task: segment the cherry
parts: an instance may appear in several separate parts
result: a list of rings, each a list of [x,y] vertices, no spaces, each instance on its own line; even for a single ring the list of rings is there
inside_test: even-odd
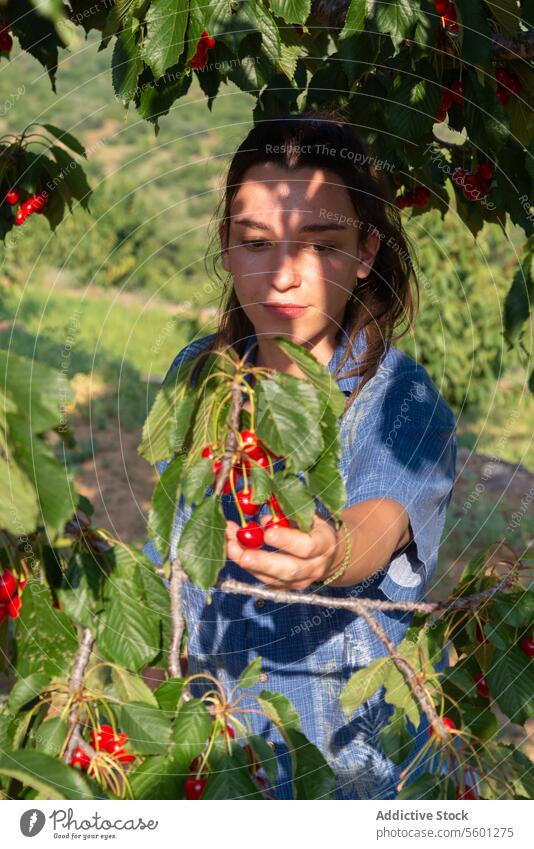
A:
[[[531,637],[525,636],[520,640],[520,645],[524,653],[530,658],[534,657],[534,641]]]
[[[15,218],[15,225],[19,225],[23,224],[26,219],[26,214],[22,208],[18,208]]]
[[[18,618],[22,604],[20,597],[17,593],[15,596],[8,601],[6,606],[7,614],[13,618]]]
[[[0,576],[0,601],[9,601],[17,593],[17,581],[14,575],[9,569],[5,569]]]
[[[294,28],[300,37],[303,37],[304,35],[304,30],[302,26],[300,25],[294,25]]]
[[[220,732],[222,735],[226,735],[231,738],[234,739],[235,737],[235,733],[234,728],[230,725],[226,725],[225,727],[221,728]]]
[[[31,197],[34,211],[39,213],[43,211],[48,201],[48,194],[45,192],[41,192]]]
[[[456,727],[454,721],[448,717],[444,716],[446,717],[442,717],[442,721],[444,726],[450,730],[455,729]],[[434,735],[434,730],[432,726],[430,726],[429,729],[429,735],[430,737],[433,733]]]
[[[275,512],[278,513],[283,516],[284,514],[275,494],[274,493],[269,497],[269,502]]]
[[[238,540],[244,547],[257,549],[263,545],[263,528],[255,521],[246,523],[246,525],[239,528],[236,534]]]
[[[74,752],[71,761],[71,766],[75,767],[79,765],[82,770],[86,770],[89,765],[91,760],[89,756],[81,747],[77,747]]]
[[[475,676],[476,688],[479,695],[484,698],[490,698],[490,693],[489,688],[485,676],[480,672]]]
[[[216,44],[215,39],[210,36],[207,31],[203,31],[197,44],[196,51],[191,60],[191,67],[197,69],[201,69],[205,67],[207,60],[207,53],[208,49],[213,48]]]
[[[201,34],[201,39],[203,44],[204,44],[207,50],[214,47],[216,43],[215,39],[209,35],[207,31],[203,31]]]
[[[243,513],[248,516],[252,516],[256,514],[260,508],[262,504],[257,504],[252,501],[253,494],[251,487],[247,490],[240,490],[237,494],[237,500]]]
[[[285,516],[278,516],[277,519],[271,519],[266,522],[263,528],[264,532],[268,527],[291,527],[289,519]]]
[[[20,193],[18,189],[12,188],[6,192],[5,197],[6,202],[11,205],[14,205],[18,203],[20,199]]]
[[[193,776],[189,776],[184,783],[184,790],[186,797],[190,800],[199,799],[203,792],[207,782],[205,778],[196,778]]]
[[[482,163],[478,168],[476,172],[478,176],[482,181],[491,180],[494,175],[494,171],[493,166],[489,163]]]
[[[202,450],[201,455],[202,457],[210,459],[214,459],[214,455],[210,445],[208,445]]]
[[[449,7],[449,0],[434,0],[434,4],[436,11],[440,16],[444,16],[447,12]]]
[[[3,30],[0,34],[0,51],[6,52],[10,51],[13,45],[13,40],[10,34]]]
[[[463,792],[457,795],[456,798],[462,800],[475,800],[476,798],[471,787],[466,787]]]
[[[21,208],[24,212],[26,216],[27,217],[32,214],[35,210],[33,205],[33,201],[32,196],[22,203]]]
[[[507,69],[503,67],[498,67],[495,72],[495,76],[497,81],[505,85],[509,83],[509,73]]]
[[[418,208],[422,208],[426,206],[428,202],[430,195],[430,191],[427,187],[419,186],[415,189],[413,201],[413,205]]]

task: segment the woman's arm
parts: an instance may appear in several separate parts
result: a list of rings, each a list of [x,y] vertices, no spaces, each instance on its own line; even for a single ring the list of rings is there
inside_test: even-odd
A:
[[[311,532],[305,533],[295,528],[271,527],[264,532],[264,540],[267,545],[277,548],[276,552],[244,548],[236,538],[237,524],[229,520],[226,531],[228,556],[240,566],[253,574],[261,581],[272,588],[289,589],[304,589],[314,582],[323,580],[336,571],[344,556],[344,534],[316,513]],[[345,509],[341,515],[351,534],[353,542],[349,565],[343,576],[331,582],[331,586],[347,586],[360,582],[387,564],[396,550],[409,542],[410,534],[408,515],[404,507],[397,502],[387,498],[377,498],[364,501]],[[265,516],[261,518],[263,525],[271,517]]]

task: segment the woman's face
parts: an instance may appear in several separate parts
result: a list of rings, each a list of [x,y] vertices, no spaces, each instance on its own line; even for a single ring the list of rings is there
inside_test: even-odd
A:
[[[221,257],[223,268],[231,273],[237,298],[254,327],[259,341],[267,336],[283,335],[301,344],[328,337],[332,345],[343,318],[346,303],[359,279],[368,275],[381,241],[375,231],[369,234],[367,222],[358,222],[346,187],[335,173],[315,167],[303,167],[291,172],[274,163],[267,162],[250,167],[234,198],[230,214],[230,232],[228,244],[222,242],[223,252]],[[298,305],[306,308],[298,314],[281,314],[268,308],[266,304]]]

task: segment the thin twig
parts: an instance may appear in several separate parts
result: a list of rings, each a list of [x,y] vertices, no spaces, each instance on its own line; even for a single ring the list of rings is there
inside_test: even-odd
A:
[[[187,576],[183,570],[178,559],[175,559],[171,566],[170,589],[171,623],[172,621],[168,669],[171,678],[180,678],[185,677],[182,665],[181,650],[182,639],[185,625],[183,612],[182,597],[182,588],[183,582]]]
[[[74,697],[68,720],[69,725],[68,744],[63,759],[65,762],[70,764],[75,748],[79,745],[78,740],[81,736],[79,733],[79,698],[83,690],[83,683],[84,677],[89,661],[94,643],[94,638],[89,628],[83,629],[82,638],[74,662],[69,680],[69,691]]]

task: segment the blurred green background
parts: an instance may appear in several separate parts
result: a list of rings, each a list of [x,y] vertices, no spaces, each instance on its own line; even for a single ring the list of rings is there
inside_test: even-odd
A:
[[[46,75],[29,55],[15,52],[0,64],[4,103],[24,85],[24,91],[0,111],[0,134],[20,132],[30,121],[53,123],[77,135],[87,148],[86,172],[94,191],[91,216],[78,207],[53,234],[40,215],[8,234],[6,246],[0,245],[1,275],[0,333],[2,345],[65,370],[76,391],[76,406],[70,414],[78,445],[65,452],[65,459],[76,473],[80,489],[95,502],[97,521],[128,542],[142,543],[155,475],[137,452],[141,427],[161,380],[177,352],[194,336],[213,332],[221,285],[209,277],[204,260],[216,228],[214,217],[231,155],[251,125],[252,98],[229,85],[223,87],[210,113],[197,82],[161,122],[160,135],[112,98],[109,49],[97,52],[99,39],[93,34],[60,63],[55,96]],[[502,536],[521,551],[533,545],[534,514],[527,496],[534,483],[533,398],[526,387],[527,371],[516,352],[508,352],[501,336],[501,310],[523,243],[523,233],[512,226],[505,235],[496,227],[486,227],[476,241],[451,215],[445,224],[436,213],[412,218],[404,212],[407,232],[416,248],[421,282],[421,308],[415,336],[402,339],[398,346],[423,363],[458,417],[459,446],[458,479],[443,538],[436,588],[441,594],[461,563],[481,547]],[[490,478],[484,471],[491,456],[504,461]],[[522,511],[518,527],[510,527],[512,514]]]

